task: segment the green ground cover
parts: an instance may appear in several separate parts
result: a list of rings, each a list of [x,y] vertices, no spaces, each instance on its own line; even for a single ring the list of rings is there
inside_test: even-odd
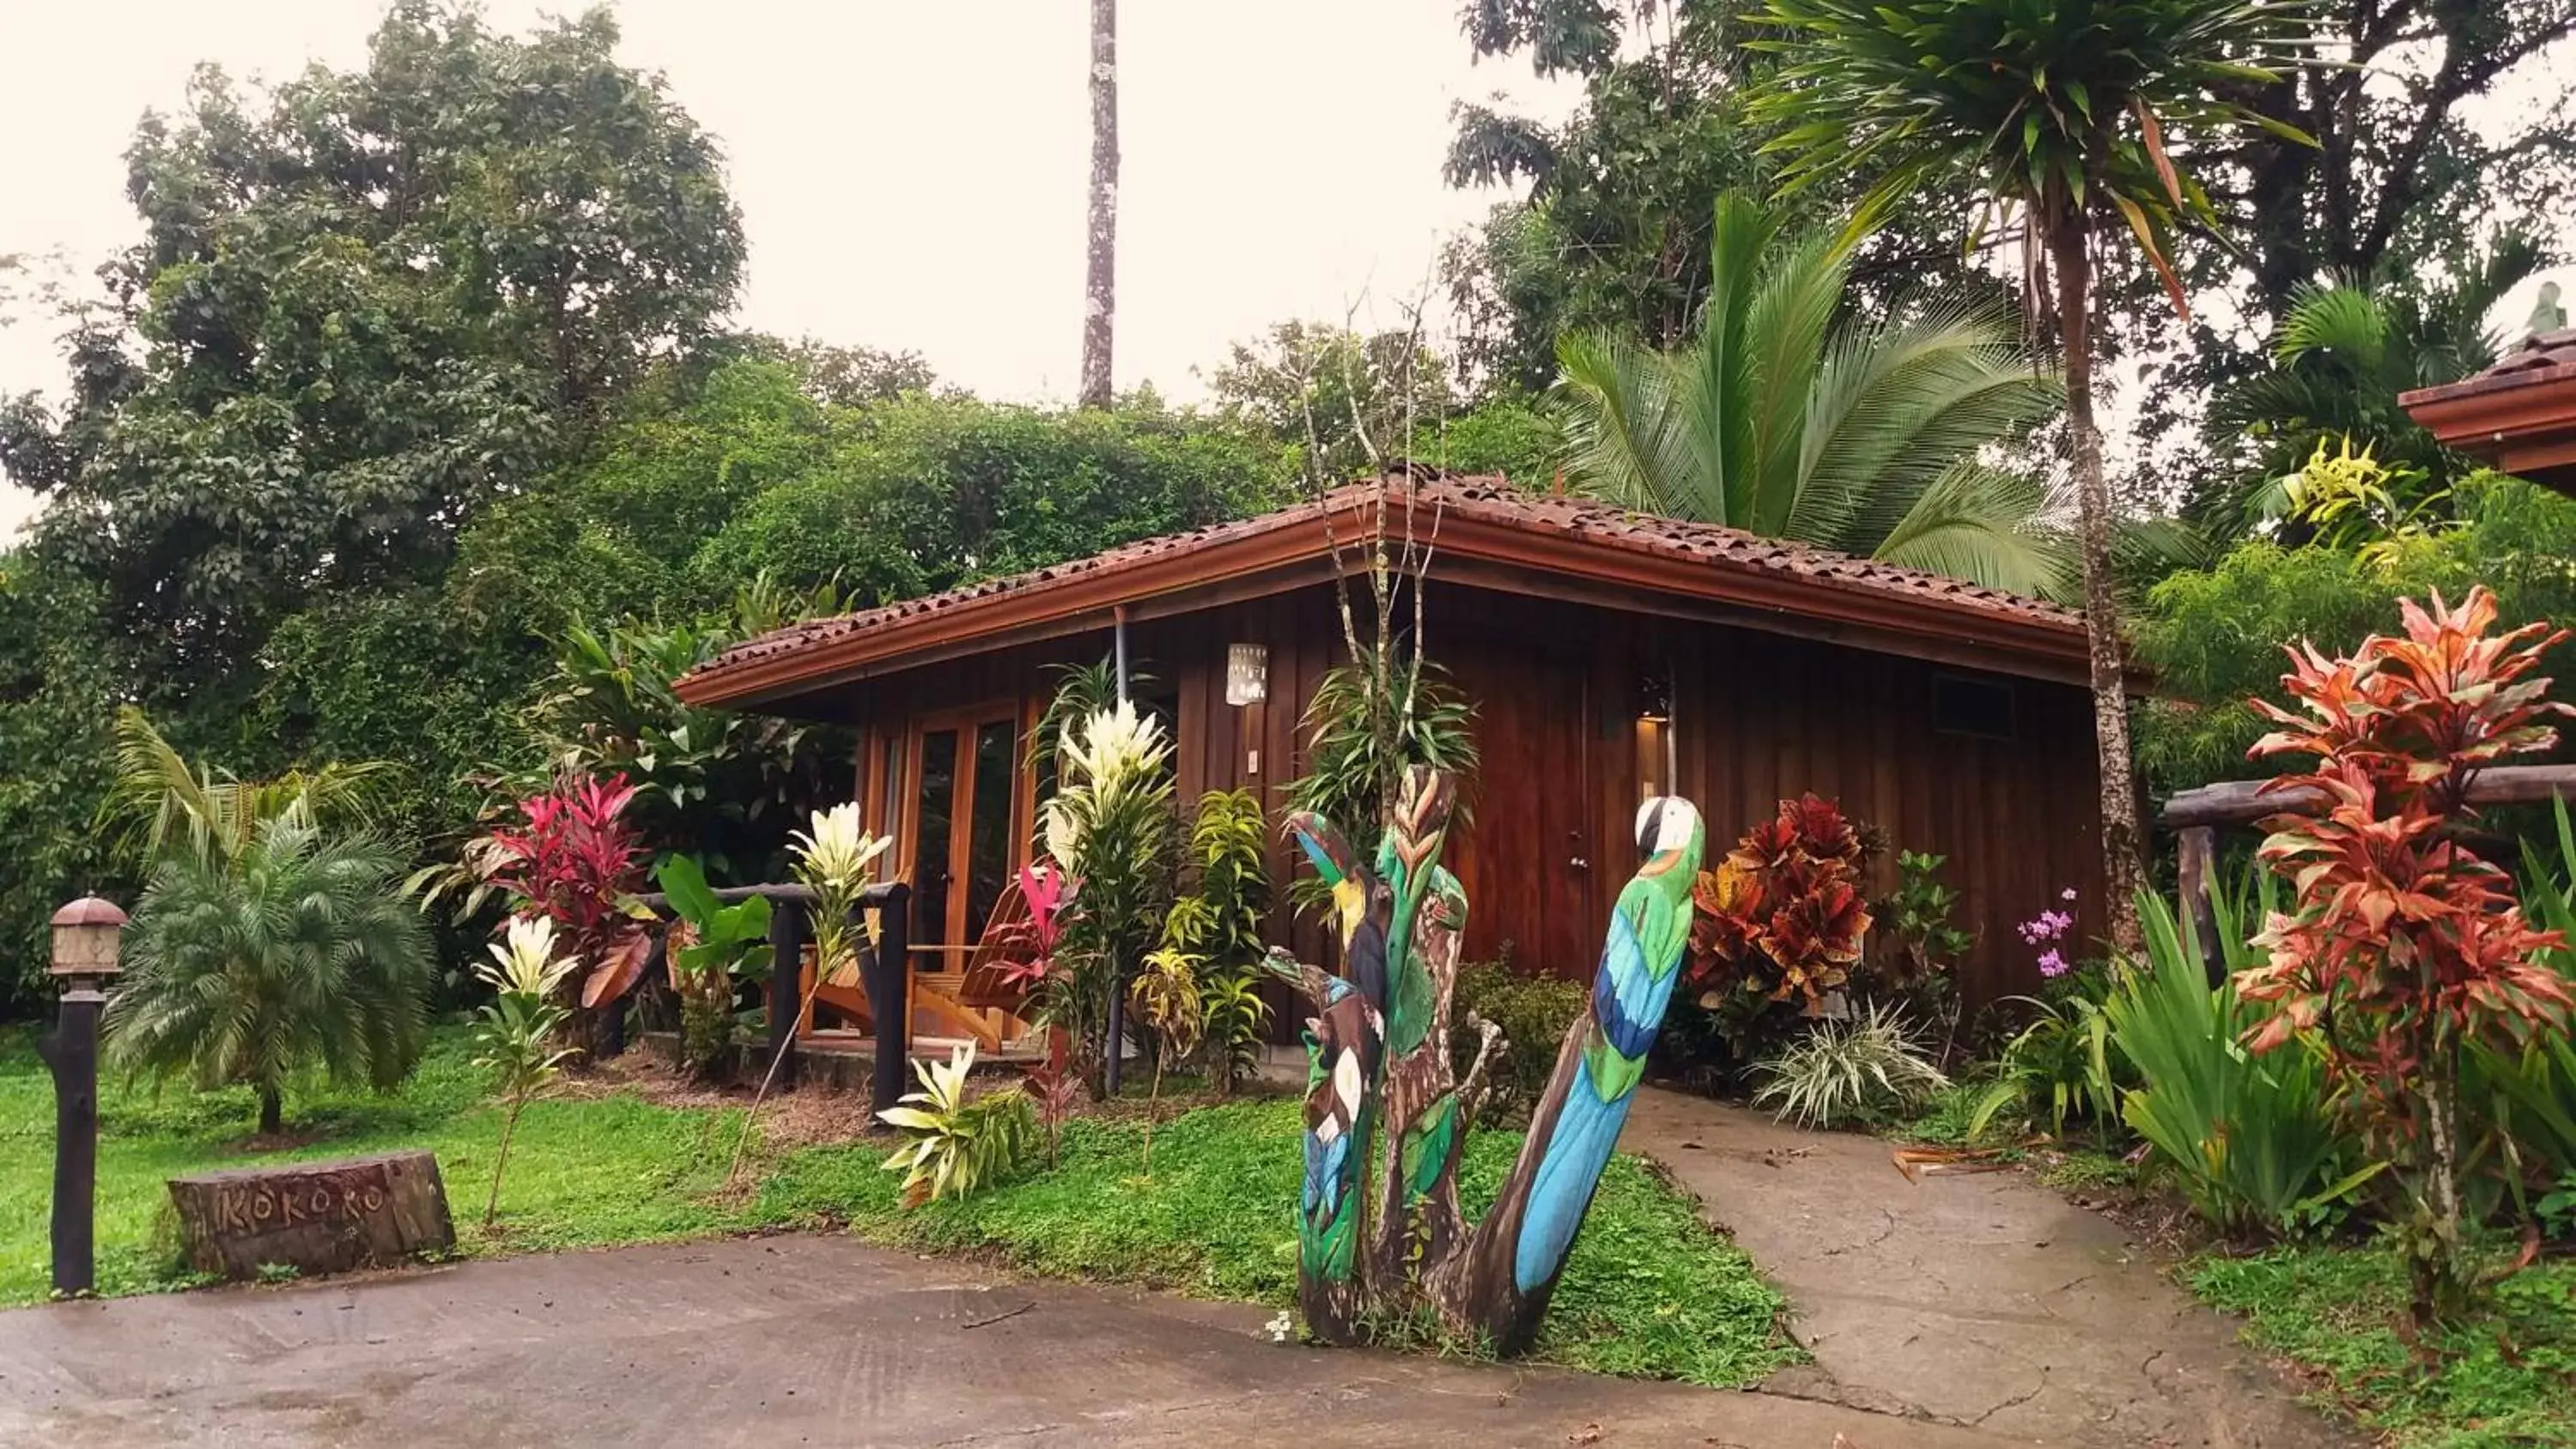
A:
[[[2429,1335],[2418,1351],[2400,1335],[2408,1301],[2403,1265],[2385,1249],[2287,1247],[2248,1258],[2205,1257],[2188,1266],[2186,1280],[2203,1301],[2247,1317],[2246,1341],[2306,1367],[2319,1377],[2319,1397],[2339,1405],[2398,1449],[2519,1449],[2524,1446],[2576,1444],[2576,1262],[2551,1261],[2503,1281],[2479,1316]]]
[[[501,1232],[478,1226],[498,1129],[464,1032],[448,1030],[405,1090],[389,1098],[318,1091],[289,1099],[289,1130],[317,1138],[292,1150],[252,1155],[240,1147],[256,1113],[246,1090],[199,1093],[108,1085],[103,1094],[99,1221],[100,1290],[117,1295],[183,1286],[162,1180],[187,1170],[421,1147],[437,1153],[467,1257],[636,1242],[782,1227],[843,1226],[876,1243],[981,1256],[1033,1274],[1136,1282],[1202,1296],[1287,1305],[1294,1299],[1298,1107],[1280,1098],[1203,1108],[1158,1129],[1152,1179],[1141,1179],[1140,1123],[1084,1119],[1068,1124],[1057,1171],[1032,1170],[984,1195],[902,1212],[881,1142],[795,1148],[778,1157],[752,1192],[727,1196],[722,1179],[741,1109],[660,1105],[623,1090],[540,1101],[526,1112],[501,1198]],[[1729,1387],[1748,1383],[1801,1356],[1776,1326],[1784,1302],[1739,1249],[1701,1224],[1690,1202],[1635,1158],[1614,1161],[1563,1279],[1537,1358],[1593,1370]],[[36,1301],[45,1296],[53,1102],[30,1032],[0,1033],[0,1305]],[[1517,1148],[1516,1135],[1498,1130],[1473,1140],[1461,1185],[1473,1205],[1491,1193]]]

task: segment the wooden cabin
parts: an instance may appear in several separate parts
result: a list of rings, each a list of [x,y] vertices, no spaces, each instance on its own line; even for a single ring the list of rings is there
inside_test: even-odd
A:
[[[1972,1001],[2035,988],[2039,976],[2013,926],[2079,890],[2084,934],[2099,935],[2102,880],[2097,779],[2081,617],[2057,607],[1951,580],[1709,525],[1644,516],[1594,501],[1527,495],[1494,478],[1388,480],[1392,511],[1433,547],[1424,604],[1430,655],[1474,704],[1481,766],[1469,789],[1473,820],[1445,855],[1470,896],[1466,955],[1588,981],[1612,901],[1633,870],[1632,814],[1643,796],[1674,791],[1696,802],[1709,824],[1712,858],[1783,798],[1813,790],[1902,848],[1943,854],[1977,944],[1961,975]],[[1179,799],[1217,788],[1252,787],[1275,805],[1301,768],[1300,714],[1344,648],[1334,603],[1336,548],[1366,536],[1377,486],[1359,485],[1281,511],[1120,547],[1092,558],[775,632],[733,648],[679,683],[689,702],[857,725],[857,791],[869,829],[894,837],[892,874],[911,883],[916,1031],[1009,1035],[968,979],[976,945],[1030,849],[1036,792],[1024,746],[1065,665],[1102,660],[1122,630],[1138,696],[1173,722]],[[1272,932],[1320,961],[1321,936],[1285,906],[1289,850],[1274,840]]]

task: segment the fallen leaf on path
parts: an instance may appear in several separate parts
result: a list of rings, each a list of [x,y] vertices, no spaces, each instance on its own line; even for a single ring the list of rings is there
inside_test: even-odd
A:
[[[1919,1183],[1923,1176],[1939,1173],[1957,1174],[1999,1171],[2012,1165],[2000,1156],[2010,1148],[1964,1149],[1896,1148],[1890,1154],[1893,1165],[1911,1182]]]

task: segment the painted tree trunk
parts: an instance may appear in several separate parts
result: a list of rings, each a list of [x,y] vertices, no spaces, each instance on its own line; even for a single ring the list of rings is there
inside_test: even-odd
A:
[[[1705,841],[1694,809],[1678,799],[1649,802],[1639,826],[1655,853],[1619,897],[1590,1004],[1560,1044],[1557,1068],[1494,1211],[1470,1234],[1458,1206],[1455,1178],[1481,1075],[1498,1036],[1489,1026],[1465,1080],[1457,1080],[1448,1046],[1458,947],[1467,907],[1462,889],[1438,863],[1455,796],[1446,776],[1419,768],[1408,775],[1372,863],[1362,864],[1328,823],[1301,814],[1289,828],[1332,890],[1345,948],[1346,976],[1290,965],[1317,1011],[1309,1023],[1310,1075],[1301,1220],[1301,1299],[1310,1333],[1328,1342],[1352,1342],[1364,1309],[1401,1315],[1426,1304],[1455,1329],[1488,1334],[1505,1353],[1529,1346],[1637,1089],[1688,941],[1692,887]],[[1376,1189],[1365,1227],[1357,1221],[1373,1156]]]
[[[1113,397],[1112,351],[1115,302],[1115,255],[1120,158],[1117,131],[1116,0],[1091,0],[1089,87],[1091,104],[1092,142],[1087,238],[1087,272],[1079,403],[1085,408],[1107,408]]]

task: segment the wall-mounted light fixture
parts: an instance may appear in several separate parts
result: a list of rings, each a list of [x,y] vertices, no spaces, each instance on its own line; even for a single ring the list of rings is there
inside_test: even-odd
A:
[[[1264,702],[1267,697],[1267,647],[1261,644],[1235,643],[1227,647],[1225,700],[1231,706],[1242,706]]]

